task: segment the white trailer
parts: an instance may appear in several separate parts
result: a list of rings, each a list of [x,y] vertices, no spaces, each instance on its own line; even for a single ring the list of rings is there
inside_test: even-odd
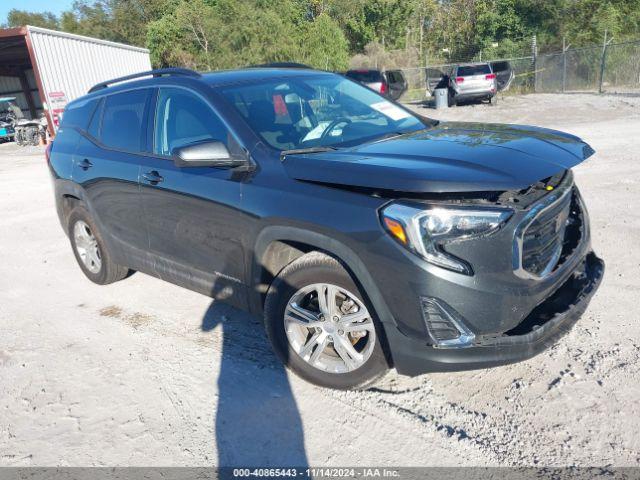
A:
[[[150,70],[151,66],[148,49],[72,34],[36,27],[26,26],[0,30],[0,97],[9,96],[16,97],[17,104],[24,111],[25,117],[35,119],[44,114],[47,120],[49,134],[54,135],[66,103],[87,93],[93,85],[114,78]]]

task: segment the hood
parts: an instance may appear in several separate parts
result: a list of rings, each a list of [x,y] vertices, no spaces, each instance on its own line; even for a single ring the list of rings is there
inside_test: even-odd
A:
[[[575,136],[545,128],[511,125],[443,122],[432,128],[396,138],[335,151],[310,154],[288,155],[283,163],[288,175],[295,179],[329,184],[417,193],[492,191],[519,190],[577,165],[595,153],[591,147]]]

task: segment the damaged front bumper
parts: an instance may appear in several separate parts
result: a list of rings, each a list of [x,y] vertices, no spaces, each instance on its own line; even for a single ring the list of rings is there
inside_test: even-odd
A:
[[[386,328],[386,335],[393,354],[394,365],[400,374],[417,375],[429,372],[457,371],[487,368],[517,362],[531,358],[554,344],[571,329],[584,312],[600,284],[604,273],[604,262],[592,252],[586,255],[568,278],[547,298],[527,315],[520,323],[510,330],[499,335],[478,335],[471,344],[462,348],[440,348],[431,346],[403,334],[395,328]]]

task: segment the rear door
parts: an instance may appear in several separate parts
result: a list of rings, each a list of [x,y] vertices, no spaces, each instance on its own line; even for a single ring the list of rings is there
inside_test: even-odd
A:
[[[437,88],[447,88],[448,84],[449,77],[443,70],[436,68],[426,68],[425,73],[427,89],[429,94],[433,94],[433,91]]]
[[[392,71],[387,71],[386,74],[389,87],[389,97],[394,100],[398,100],[407,89],[407,83],[403,73],[399,70],[394,70]]]
[[[490,64],[495,75],[496,73],[497,87],[498,91],[506,91],[510,86],[515,76],[513,69],[509,61],[497,61]]]
[[[146,148],[146,126],[152,90],[147,88],[115,93],[104,97],[97,107],[86,133],[81,136],[74,157],[72,179],[83,188],[87,204],[116,262],[133,268],[145,270],[144,263],[148,242],[148,235],[141,220],[142,210],[139,192],[139,181],[140,161]]]
[[[242,239],[248,230],[247,218],[240,211],[242,176],[229,169],[206,167],[177,167],[171,157],[176,148],[204,141],[221,141],[229,146],[229,131],[205,98],[195,91],[181,87],[166,86],[158,89],[154,116],[151,120],[153,132],[153,153],[142,160],[141,185],[145,222],[149,235],[149,248],[153,258],[155,273],[163,279],[240,306],[246,306],[246,293],[244,285],[244,272],[245,260]]]

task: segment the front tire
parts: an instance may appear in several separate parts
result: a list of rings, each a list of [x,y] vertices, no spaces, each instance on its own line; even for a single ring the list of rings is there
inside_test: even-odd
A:
[[[301,257],[283,269],[270,287],[265,304],[265,325],[268,336],[277,355],[288,368],[308,382],[324,387],[347,390],[364,388],[371,385],[388,371],[389,367],[381,342],[382,331],[374,312],[369,308],[351,276],[337,260],[319,252],[312,252]]]
[[[83,206],[76,206],[69,215],[68,232],[72,248],[77,261],[81,269],[88,279],[97,284],[104,285],[118,281],[128,276],[130,272],[128,268],[119,265],[113,262],[111,255],[106,246],[100,233],[88,211]]]

